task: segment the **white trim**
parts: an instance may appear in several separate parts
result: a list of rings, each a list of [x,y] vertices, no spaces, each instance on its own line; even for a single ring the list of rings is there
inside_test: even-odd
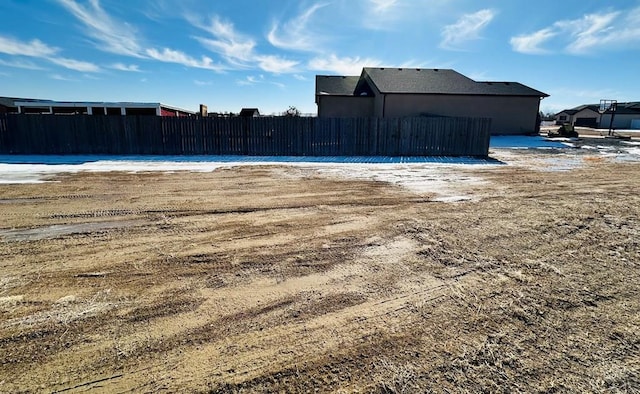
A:
[[[65,107],[70,108],[85,107],[122,108],[152,108],[156,109],[156,114],[161,115],[161,109],[164,108],[189,114],[196,114],[196,112],[160,103],[127,102],[74,102],[62,101],[40,100],[33,100],[29,101],[17,101],[13,104],[20,109],[20,107]]]

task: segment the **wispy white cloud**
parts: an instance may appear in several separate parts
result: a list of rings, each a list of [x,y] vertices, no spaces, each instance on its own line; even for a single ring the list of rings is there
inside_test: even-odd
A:
[[[100,67],[94,64],[89,62],[66,58],[60,57],[52,57],[47,59],[55,64],[75,71],[86,72],[97,72],[101,71]]]
[[[141,72],[138,65],[132,64],[128,65],[121,63],[114,63],[109,67],[115,70],[130,72]]]
[[[114,18],[101,7],[100,0],[89,0],[85,4],[80,4],[75,0],[56,0],[87,28],[85,34],[93,39],[98,50],[139,58],[152,59],[158,61],[183,65],[188,67],[206,69],[214,71],[221,71],[226,68],[205,55],[197,59],[181,51],[170,48],[157,49],[144,44],[143,40],[134,27],[127,23]],[[130,69],[122,71],[135,71]]]
[[[258,76],[247,76],[243,79],[237,80],[236,83],[240,86],[252,86],[258,84],[270,84],[276,86],[281,89],[283,89],[287,86],[285,84],[267,79],[263,74]]]
[[[453,24],[445,26],[442,32],[442,40],[440,44],[440,48],[458,50],[465,44],[470,41],[476,40],[480,38],[480,32],[489,25],[496,15],[495,11],[489,9],[485,9],[469,14],[465,14]]]
[[[356,12],[351,11],[354,17],[353,22],[369,30],[380,31],[402,31],[408,24],[419,23],[427,24],[438,23],[443,17],[448,16],[455,10],[451,0],[350,0],[349,5],[356,4],[358,8]]]
[[[510,43],[514,51],[527,54],[542,54],[550,52],[541,46],[559,33],[550,28],[545,28],[530,34],[521,35],[510,38]]]
[[[562,51],[572,54],[586,54],[605,49],[615,50],[640,47],[640,23],[640,7],[627,10],[611,10],[603,12],[587,14],[577,19],[557,21],[550,26],[532,33],[519,35],[511,38],[510,43],[514,51],[527,54],[538,54],[551,53],[555,51]],[[544,44],[552,49],[543,48]]]
[[[275,55],[265,55],[261,54],[256,51],[256,42],[251,38],[237,31],[231,22],[223,21],[217,16],[212,17],[208,24],[201,24],[196,17],[188,16],[187,18],[191,24],[211,34],[213,38],[199,37],[193,37],[202,45],[209,50],[222,56],[228,63],[236,68],[260,68],[261,70],[273,73],[289,73],[294,71],[299,62]]]
[[[246,76],[245,79],[238,80],[237,83],[238,85],[243,86],[250,86],[256,84],[260,82],[256,77],[252,76]]]
[[[209,86],[213,84],[213,82],[212,81],[208,81],[194,80],[194,84],[198,86]]]
[[[433,61],[428,61],[430,62],[425,61],[409,60],[398,65],[397,67],[402,68],[424,68],[435,67]],[[438,63],[436,68],[442,68],[449,67],[449,63]]]
[[[25,60],[20,59],[16,59],[9,61],[0,59],[0,65],[6,66],[8,67],[24,69],[29,70],[44,70],[44,67],[32,62]]]
[[[255,57],[261,69],[268,72],[276,73],[290,73],[295,71],[297,66],[300,62],[282,58],[278,56],[272,55],[262,55]]]
[[[398,5],[399,1],[397,0],[368,0],[369,5],[372,7],[372,11],[376,13],[386,13],[390,11],[390,10]]]
[[[111,17],[100,5],[99,0],[90,0],[83,5],[79,4],[74,0],[56,0],[60,4],[70,12],[89,29],[85,33],[94,39],[98,48],[102,50],[118,54],[136,57],[142,57],[143,52],[138,39],[138,34],[132,26],[126,23],[118,21]]]
[[[6,36],[0,36],[0,53],[4,53],[10,55],[17,55],[21,56],[45,58],[56,54],[61,50],[58,48],[50,46],[37,39],[26,42]]]
[[[201,59],[196,59],[182,52],[168,48],[164,48],[160,50],[152,48],[146,50],[146,54],[151,58],[163,62],[180,64],[186,66],[194,68],[206,69],[214,71],[222,71],[226,68],[219,63],[215,63],[212,59],[206,56],[202,56]]]
[[[293,77],[297,80],[302,81],[306,81],[309,79],[304,76],[299,74],[294,74]]]
[[[381,30],[394,30],[398,28],[397,22],[403,19],[406,14],[408,7],[398,0],[363,0],[361,2],[360,23],[367,29],[380,31]],[[413,5],[414,11],[416,6],[414,3]]]
[[[485,71],[471,71],[473,72],[469,72],[465,73],[466,76],[476,81],[483,81],[493,80],[497,79],[495,78],[490,77],[488,73]]]
[[[229,22],[222,21],[217,15],[211,18],[210,24],[205,25],[201,24],[191,18],[193,24],[201,29],[210,33],[215,39],[199,37],[195,37],[203,46],[213,52],[220,54],[228,61],[233,64],[244,66],[244,62],[249,62],[253,57],[256,44],[254,40],[237,32],[233,24]]]
[[[57,56],[61,49],[50,46],[37,39],[26,42],[16,39],[4,36],[0,36],[0,53],[43,59],[62,67],[76,71],[87,72],[96,72],[100,71],[100,67],[92,63],[84,61]],[[34,69],[32,64],[18,60],[11,64],[15,67],[28,68]]]
[[[64,76],[60,74],[53,74],[49,77],[55,80],[66,81],[78,81],[75,79]]]
[[[587,52],[591,49],[603,45],[605,45],[618,38],[616,35],[617,31],[612,24],[620,14],[620,12],[610,12],[602,14],[589,14],[580,19],[568,21],[560,25],[557,22],[554,26],[561,28],[565,26],[573,38],[573,42],[567,47],[568,51],[574,53],[583,53]],[[636,38],[640,38],[640,26],[636,30]],[[634,25],[638,25],[638,20],[631,21]]]
[[[319,43],[321,35],[313,33],[309,28],[310,20],[316,12],[327,5],[318,3],[313,5],[292,19],[284,23],[279,22],[275,22],[267,35],[268,42],[275,47],[288,50],[305,51],[314,52],[319,50]]]
[[[382,65],[382,61],[371,58],[349,57],[340,58],[334,54],[330,54],[332,55],[313,58],[308,65],[309,69],[317,71],[327,71],[342,75],[360,75],[363,67],[374,67]]]
[[[97,76],[97,74],[84,74],[82,75],[85,79],[98,80],[102,80],[102,78]]]

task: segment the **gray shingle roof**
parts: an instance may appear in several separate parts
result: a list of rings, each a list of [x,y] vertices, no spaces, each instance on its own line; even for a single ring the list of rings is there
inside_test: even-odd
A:
[[[354,95],[356,88],[360,91],[367,91],[365,80],[372,84],[383,94],[415,94],[476,95],[523,96],[545,97],[549,95],[517,82],[477,82],[451,69],[389,68],[364,68],[360,76],[332,76],[320,75],[316,76],[316,95],[334,95],[349,96]]]
[[[640,114],[640,102],[618,102],[617,104],[616,113],[619,114]],[[566,109],[558,113],[557,116],[561,113],[566,113],[570,115],[573,115],[587,108],[599,113],[600,104],[585,104],[570,109]]]
[[[371,68],[364,68],[361,76],[369,79],[381,93],[387,94],[391,93],[400,94],[452,94],[475,95],[494,95],[527,96],[545,97],[549,95],[516,82],[477,82],[453,70],[449,69]]]
[[[616,113],[619,114],[624,114],[639,115],[640,117],[640,103],[636,102],[618,102],[617,104]]]
[[[573,115],[583,110],[588,109],[589,109],[595,112],[598,112],[599,108],[599,104],[584,104],[586,105],[582,105],[570,109],[566,109],[556,114],[557,115],[562,114],[560,113],[565,113],[569,115]]]
[[[516,82],[476,82],[476,86],[477,92],[474,94],[489,95],[525,96],[548,97],[549,95],[545,93],[529,87],[523,84]]]
[[[367,77],[376,87],[381,93],[406,93],[429,94],[437,94],[466,93],[474,87],[475,82],[463,75],[453,70],[447,69],[419,69],[397,68],[364,68],[362,76]]]
[[[337,95],[348,96],[353,95],[356,87],[360,78],[359,76],[338,76],[316,75],[316,95]]]

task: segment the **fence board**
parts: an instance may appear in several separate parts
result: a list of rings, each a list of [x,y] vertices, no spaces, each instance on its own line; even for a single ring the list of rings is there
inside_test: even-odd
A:
[[[428,117],[393,119],[381,118],[315,118],[293,117],[233,118],[182,118],[147,116],[36,115],[0,114],[0,153],[31,154],[145,154],[184,155],[194,154],[231,155],[357,156],[361,155],[404,156],[421,155],[488,156],[491,120],[484,118],[462,118]]]

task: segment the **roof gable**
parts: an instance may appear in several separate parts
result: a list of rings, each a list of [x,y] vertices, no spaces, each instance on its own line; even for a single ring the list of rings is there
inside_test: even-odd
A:
[[[545,97],[549,95],[517,82],[477,82],[451,69],[391,68],[373,68],[365,67],[359,77],[353,76],[328,76],[320,75],[316,76],[316,95],[367,96],[373,94],[372,87],[383,94],[425,94],[519,96]]]
[[[468,92],[473,89],[475,82],[463,75],[453,70],[447,69],[417,69],[401,68],[363,68],[363,77],[368,77],[379,91],[384,94],[397,93],[430,94],[463,94]]]

